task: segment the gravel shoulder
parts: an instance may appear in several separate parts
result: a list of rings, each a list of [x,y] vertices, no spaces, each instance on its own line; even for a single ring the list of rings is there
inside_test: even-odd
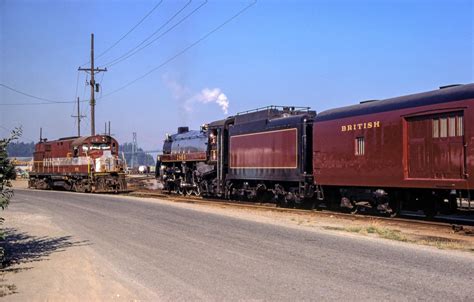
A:
[[[139,287],[133,287],[116,272],[113,267],[92,249],[88,241],[71,235],[54,223],[49,216],[38,213],[34,214],[18,211],[10,207],[0,215],[6,219],[3,228],[6,239],[7,264],[0,272],[0,297],[7,301],[134,301],[138,296],[146,297]]]

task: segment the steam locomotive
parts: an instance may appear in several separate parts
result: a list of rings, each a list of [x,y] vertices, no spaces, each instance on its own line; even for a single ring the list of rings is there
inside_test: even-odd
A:
[[[430,216],[440,212],[450,212],[464,208],[472,209],[471,202],[474,190],[474,84],[442,87],[438,90],[382,100],[367,101],[356,105],[329,110],[318,114],[308,108],[271,106],[243,112],[225,119],[206,124],[198,131],[191,131],[186,127],[179,128],[177,133],[166,137],[163,147],[163,154],[157,158],[157,177],[162,181],[165,189],[176,193],[212,196],[236,199],[257,199],[263,201],[273,201],[282,207],[298,207],[313,208],[318,204],[345,209],[352,212],[361,211],[375,211],[392,215],[397,214],[401,208],[422,209]]]
[[[106,135],[94,135],[96,136],[69,137],[63,138],[53,141],[47,141],[47,139],[40,139],[40,142],[35,145],[35,148],[32,171],[29,176],[29,188],[46,189],[60,188],[80,192],[93,192],[100,193],[125,191],[127,187],[122,161],[118,158],[118,143],[113,137]]]
[[[273,199],[275,195],[282,206],[292,202],[299,203],[306,197],[312,197],[317,189],[313,184],[311,167],[312,131],[312,123],[316,113],[308,108],[282,107],[271,106],[243,113],[230,118],[214,122],[203,126],[200,131],[189,131],[187,127],[179,127],[178,133],[167,137],[163,146],[163,154],[158,159],[158,174],[167,190],[183,194],[189,194],[244,199],[258,198],[268,200]]]

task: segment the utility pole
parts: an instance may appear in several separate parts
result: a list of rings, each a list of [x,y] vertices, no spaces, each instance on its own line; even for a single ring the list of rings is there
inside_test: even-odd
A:
[[[77,115],[71,115],[71,117],[77,118],[78,134],[79,138],[81,136],[80,131],[80,127],[81,119],[87,116],[83,115],[81,115],[80,112],[80,104],[79,97],[77,97]]]
[[[137,137],[137,133],[135,132],[133,132],[132,153],[131,160],[131,165],[130,165],[132,169],[138,164],[137,155],[138,148]]]
[[[89,82],[91,89],[90,105],[91,107],[91,135],[95,135],[95,97],[94,93],[96,89],[98,91],[99,86],[95,84],[94,74],[99,72],[103,72],[107,71],[107,68],[102,69],[98,68],[94,68],[94,35],[92,32],[91,37],[91,57],[90,62],[91,64],[90,68],[83,68],[79,67],[78,69],[79,71],[83,71],[90,72],[91,78],[90,82]]]
[[[111,132],[110,127],[111,127],[111,123],[109,120],[107,124],[107,122],[105,122],[105,130],[104,135],[106,135],[111,136]],[[107,125],[108,123],[108,127]]]

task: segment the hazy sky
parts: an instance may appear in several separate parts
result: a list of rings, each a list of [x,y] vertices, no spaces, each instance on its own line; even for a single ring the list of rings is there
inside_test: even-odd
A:
[[[448,0],[412,1],[260,1],[212,34],[206,35],[254,1],[176,1],[168,0],[138,1],[42,1],[0,0],[0,83],[28,94],[55,101],[73,101],[77,95],[83,100],[89,100],[89,87],[85,85],[86,73],[77,71],[78,67],[90,59],[90,34],[94,32],[96,56],[105,51],[128,32],[155,7],[146,19],[116,45],[96,60],[98,66],[108,65],[108,72],[97,75],[96,79],[101,85],[96,108],[96,131],[103,132],[105,121],[112,121],[112,132],[121,142],[132,141],[132,132],[137,132],[139,145],[148,150],[160,148],[165,133],[173,133],[178,126],[187,125],[192,128],[249,109],[273,104],[309,106],[318,111],[356,103],[368,99],[379,99],[435,89],[442,85],[474,82],[474,6],[473,1]],[[24,130],[23,141],[38,140],[39,128],[43,127],[43,136],[52,139],[76,134],[76,124],[71,115],[75,113],[75,104],[34,104],[43,102],[0,87],[0,136],[5,136],[12,127],[22,125]],[[114,65],[109,64],[141,43],[161,27],[159,31],[142,45],[157,40],[127,59]],[[82,133],[90,133],[89,119],[83,121]],[[152,70],[152,72],[122,90],[115,91]],[[89,115],[88,102],[81,103],[83,113]],[[180,25],[174,25],[191,13]],[[169,19],[181,10],[173,20]]]

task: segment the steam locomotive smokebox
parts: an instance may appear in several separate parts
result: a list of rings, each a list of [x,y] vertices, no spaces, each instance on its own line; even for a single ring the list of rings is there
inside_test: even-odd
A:
[[[178,134],[182,134],[183,133],[189,132],[189,127],[185,126],[181,126],[183,127],[178,127]]]

